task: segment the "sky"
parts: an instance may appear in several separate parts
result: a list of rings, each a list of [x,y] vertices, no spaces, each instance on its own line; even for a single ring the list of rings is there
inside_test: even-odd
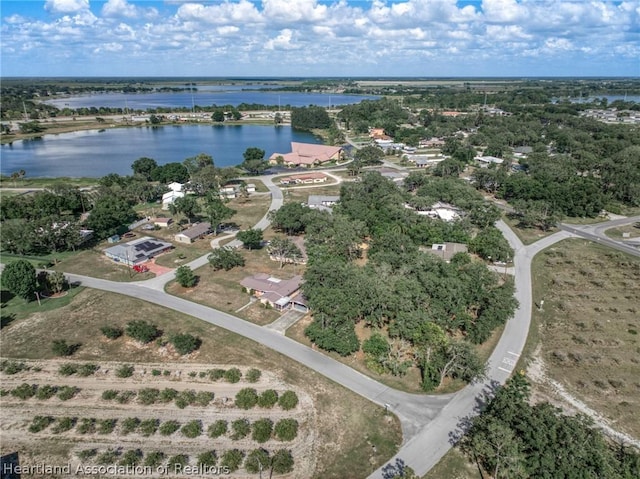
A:
[[[640,0],[611,1],[607,0],[283,0],[159,0],[0,0],[0,76],[48,76],[309,77],[429,77],[640,76]]]

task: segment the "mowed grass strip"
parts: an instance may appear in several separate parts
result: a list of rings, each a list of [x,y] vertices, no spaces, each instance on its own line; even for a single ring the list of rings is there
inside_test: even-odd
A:
[[[640,405],[640,259],[587,241],[574,239],[564,241],[540,253],[533,261],[534,301],[537,306],[544,300],[542,311],[534,306],[533,317],[537,326],[538,343],[550,376],[565,385],[569,391],[592,408],[611,420],[614,426],[636,437],[640,436],[640,417],[637,412]]]
[[[292,361],[278,353],[242,337],[189,316],[129,297],[85,288],[71,304],[47,313],[34,313],[23,319],[14,321],[0,331],[3,347],[3,356],[12,358],[51,359],[53,355],[48,345],[55,337],[65,338],[69,342],[82,344],[72,359],[92,362],[115,361],[131,363],[148,362],[158,363],[168,359],[167,351],[154,342],[143,347],[125,336],[112,341],[100,334],[100,328],[106,324],[124,329],[129,321],[143,318],[153,323],[167,335],[178,333],[189,333],[202,339],[202,344],[198,352],[188,357],[176,357],[171,359],[194,364],[239,364],[277,373],[286,383],[303,390],[313,399],[316,410],[316,423],[303,426],[316,429],[316,470],[307,477],[328,478],[365,477],[393,455],[402,441],[399,423],[394,416],[384,414],[384,410],[301,365]],[[59,443],[59,449],[68,454],[69,445]],[[51,451],[51,445],[44,440],[41,445]],[[375,452],[371,445],[376,445]]]

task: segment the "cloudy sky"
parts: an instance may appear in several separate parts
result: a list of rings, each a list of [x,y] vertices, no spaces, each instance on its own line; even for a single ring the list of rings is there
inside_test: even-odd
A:
[[[640,0],[609,1],[605,0],[320,0],[163,0],[1,0],[1,76],[471,76],[640,76]]]

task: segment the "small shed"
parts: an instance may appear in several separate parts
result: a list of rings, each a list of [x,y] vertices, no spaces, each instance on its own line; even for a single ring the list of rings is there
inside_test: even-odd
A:
[[[117,243],[119,240],[120,242],[120,236],[116,234],[109,237],[107,240],[108,243]]]

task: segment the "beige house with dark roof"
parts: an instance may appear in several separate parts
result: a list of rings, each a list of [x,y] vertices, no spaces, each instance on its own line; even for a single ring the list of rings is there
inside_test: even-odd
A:
[[[279,311],[305,304],[301,299],[299,302],[297,298],[300,293],[300,287],[303,283],[303,279],[301,275],[297,275],[290,279],[284,280],[271,276],[268,274],[261,273],[244,278],[240,283],[246,291],[257,297],[262,303],[267,304]]]

